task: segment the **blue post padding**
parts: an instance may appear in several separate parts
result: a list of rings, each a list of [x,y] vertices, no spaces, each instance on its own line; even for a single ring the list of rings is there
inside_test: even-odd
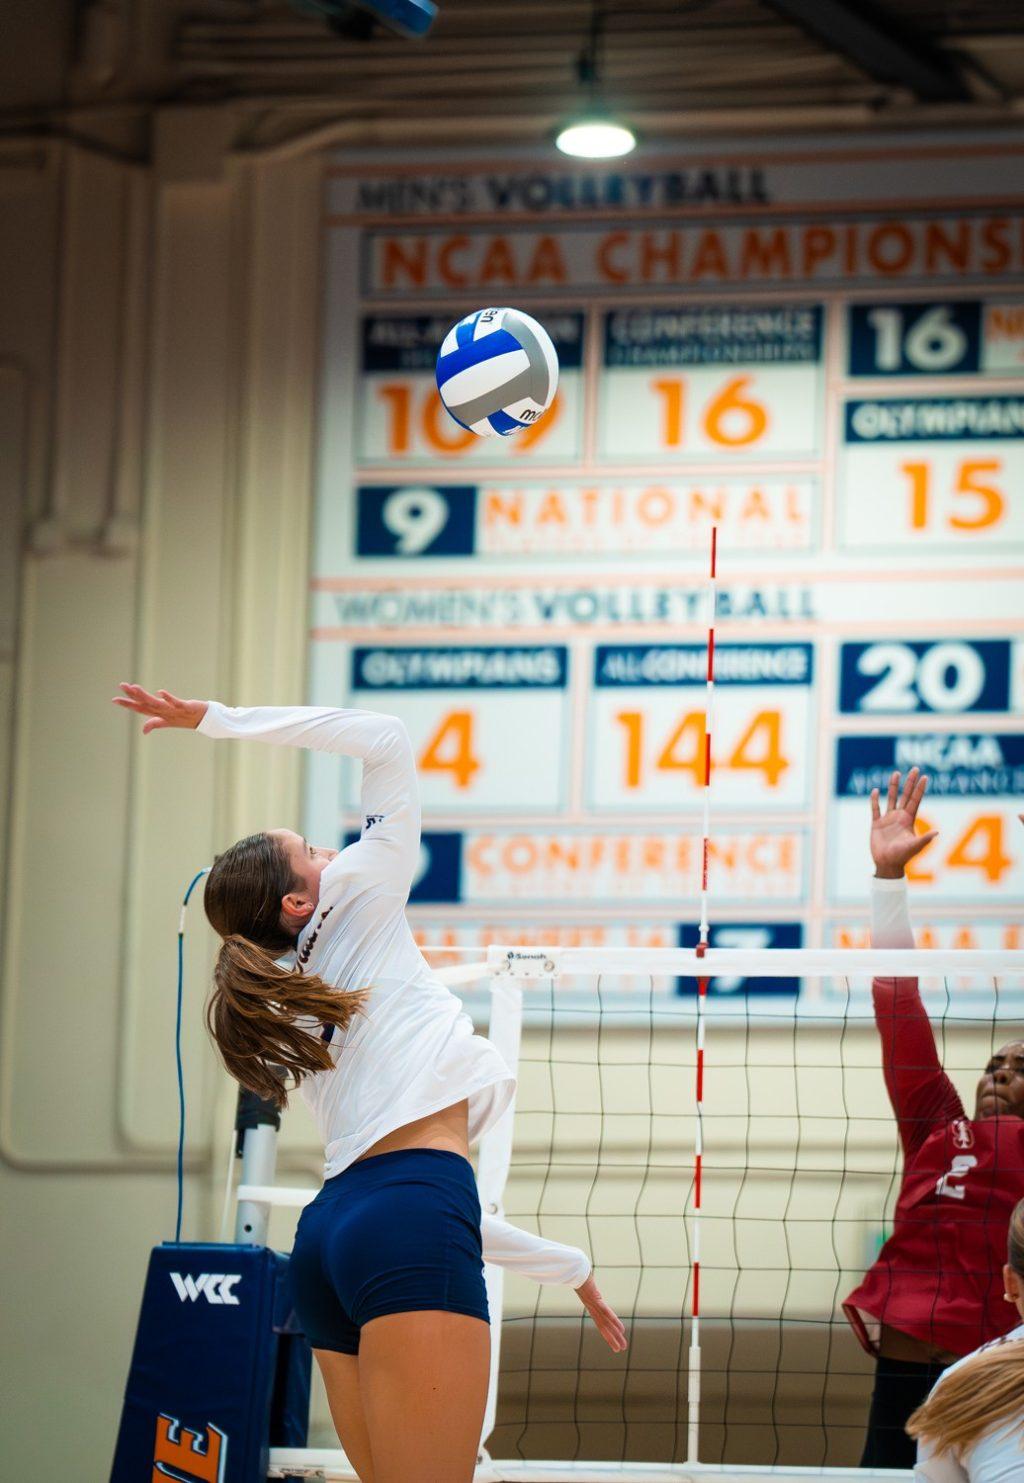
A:
[[[151,1253],[110,1483],[265,1483],[269,1445],[305,1446],[307,1431],[311,1354],[291,1312],[287,1257],[260,1246],[195,1243],[162,1245]]]

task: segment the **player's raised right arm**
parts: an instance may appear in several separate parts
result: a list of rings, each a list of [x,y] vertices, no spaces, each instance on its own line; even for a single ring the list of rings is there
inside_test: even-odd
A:
[[[871,986],[876,1022],[882,1042],[884,1078],[905,1151],[912,1152],[927,1136],[937,1120],[947,1121],[965,1115],[958,1095],[943,1069],[916,978],[876,978]],[[937,830],[918,835],[914,826],[929,780],[914,768],[903,782],[898,771],[890,777],[885,812],[881,808],[878,790],[872,791],[871,855],[876,868],[871,891],[873,949],[912,949],[915,944],[907,903],[905,868],[936,836]]]
[[[418,862],[420,831],[420,803],[415,762],[406,729],[397,717],[374,712],[332,707],[229,707],[215,701],[182,700],[165,691],[148,692],[138,685],[124,684],[114,703],[146,718],[143,733],[161,729],[194,729],[213,739],[249,740],[353,757],[363,762],[361,793],[362,838],[327,869],[331,876],[357,872],[365,879],[379,878],[400,894],[409,888]]]

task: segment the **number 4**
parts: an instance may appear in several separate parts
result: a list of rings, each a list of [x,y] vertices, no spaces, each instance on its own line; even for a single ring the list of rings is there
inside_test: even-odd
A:
[[[419,769],[425,773],[450,773],[456,789],[467,789],[482,765],[474,752],[474,713],[467,711],[454,711],[446,714],[428,742],[419,760]]]

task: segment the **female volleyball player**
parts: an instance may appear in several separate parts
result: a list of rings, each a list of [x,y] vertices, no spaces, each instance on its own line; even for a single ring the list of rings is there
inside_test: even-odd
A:
[[[954,1085],[942,1068],[916,979],[876,979],[872,988],[876,1023],[881,1037],[885,1083],[897,1121],[905,1161],[891,1235],[861,1285],[847,1298],[844,1309],[864,1347],[876,1356],[876,1373],[862,1466],[913,1467],[914,1449],[904,1426],[947,1364],[1006,1331],[1009,1315],[1002,1301],[1001,1268],[1011,1210],[1024,1193],[1024,1041],[1004,1045],[991,1056],[977,1087],[973,1117],[968,1117]],[[936,835],[915,833],[915,821],[928,781],[913,768],[902,787],[899,772],[890,778],[886,810],[882,813],[877,789],[872,795],[872,945],[877,948],[913,948],[914,940],[906,904],[905,867]]]
[[[1006,1335],[987,1344],[946,1371],[924,1405],[915,1411],[908,1424],[908,1432],[919,1439],[915,1478],[921,1483],[1009,1483],[1024,1477],[1024,1199],[1013,1211],[1008,1239],[1007,1263],[1003,1270],[1006,1301],[1013,1304],[1022,1323]]]
[[[325,1145],[325,1186],[300,1219],[290,1266],[297,1312],[315,1350],[342,1445],[364,1483],[463,1483],[473,1477],[486,1399],[490,1347],[482,1256],[540,1280],[571,1283],[612,1350],[625,1349],[624,1327],[600,1296],[583,1252],[539,1239],[482,1214],[467,1149],[509,1106],[516,1083],[495,1048],[474,1031],[458,1000],[433,976],[415,943],[403,912],[420,855],[420,814],[415,764],[405,728],[392,716],[325,708],[227,708],[122,684],[116,703],[147,718],[143,730],[194,728],[211,738],[247,738],[362,758],[361,839],[340,852],[313,845],[286,828],[255,834],[218,856],[206,881],[204,908],[222,940],[207,1021],[229,1072],[260,1095],[283,1105],[287,1094],[276,1068],[283,1068],[311,1108]],[[294,951],[294,968],[278,961]]]

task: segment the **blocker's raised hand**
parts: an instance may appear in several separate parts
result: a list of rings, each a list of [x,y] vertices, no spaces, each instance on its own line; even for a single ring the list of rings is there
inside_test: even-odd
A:
[[[159,729],[197,729],[206,712],[207,706],[205,702],[181,699],[162,689],[153,694],[138,685],[122,682],[119,687],[123,694],[113,698],[114,704],[148,718],[142,729],[144,734]]]
[[[897,879],[903,876],[906,864],[937,837],[937,829],[919,835],[915,828],[917,814],[928,785],[928,778],[915,767],[908,773],[901,792],[901,773],[893,772],[890,778],[885,812],[881,813],[879,789],[871,792],[872,821],[870,843],[877,876],[883,879]]]
[[[614,1352],[623,1352],[627,1347],[626,1331],[622,1321],[602,1296],[592,1274],[583,1285],[574,1290],[605,1341]]]

